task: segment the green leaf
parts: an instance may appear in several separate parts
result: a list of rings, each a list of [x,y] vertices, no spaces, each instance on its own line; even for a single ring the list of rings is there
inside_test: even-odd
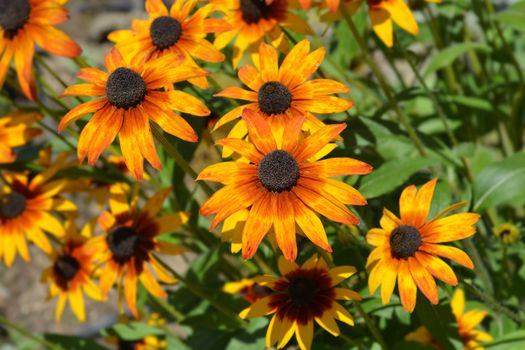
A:
[[[519,1],[514,4],[503,11],[495,15],[494,19],[498,21],[503,25],[519,31],[525,31],[525,1]]]
[[[124,340],[136,340],[141,339],[147,336],[156,335],[163,335],[164,331],[156,327],[151,326],[145,323],[139,322],[131,322],[127,324],[117,324],[110,328],[114,333]]]
[[[454,61],[464,54],[468,52],[473,50],[480,51],[487,53],[491,51],[491,49],[488,45],[480,43],[464,43],[460,44],[455,44],[450,46],[443,50],[433,57],[422,76],[426,77],[438,70],[447,67]]]
[[[499,162],[493,163],[488,166],[475,178],[474,185],[475,211],[482,211],[488,208],[503,204],[508,204],[517,207],[525,203],[525,153],[518,153],[511,157]]]
[[[502,337],[497,339],[493,342],[489,344],[485,345],[485,348],[491,350],[521,350],[525,348],[525,330],[520,330],[507,334]]]
[[[52,343],[60,346],[64,349],[71,350],[108,350],[107,348],[102,346],[98,344],[92,340],[77,336],[70,336],[55,334],[51,334],[49,333],[44,335],[44,338],[48,341]]]
[[[490,102],[486,100],[477,97],[463,96],[451,95],[453,96],[446,96],[446,100],[450,102],[454,102],[463,106],[475,109],[486,111],[492,111],[493,108]]]
[[[401,185],[414,173],[435,163],[435,159],[426,158],[410,159],[405,159],[396,159],[386,162],[379,168],[373,171],[371,174],[364,177],[362,184],[359,188],[360,192],[367,198],[374,198],[389,192]]]
[[[458,333],[457,323],[451,311],[449,304],[432,305],[421,293],[418,293],[415,311],[423,326],[425,326],[432,336],[443,350],[459,350],[463,349],[463,345]]]

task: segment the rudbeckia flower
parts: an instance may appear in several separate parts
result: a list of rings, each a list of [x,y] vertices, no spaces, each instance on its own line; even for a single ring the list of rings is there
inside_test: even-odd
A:
[[[3,174],[9,185],[0,188],[0,257],[9,268],[12,264],[17,253],[26,261],[30,260],[26,239],[33,242],[38,248],[51,255],[52,247],[44,231],[61,238],[65,233],[63,224],[51,213],[55,212],[68,213],[76,213],[76,208],[73,203],[60,197],[61,193],[68,184],[68,179],[50,180],[63,165],[58,161],[49,168],[35,176],[24,174],[7,173]]]
[[[455,290],[451,303],[452,311],[456,319],[458,327],[459,334],[464,346],[464,350],[482,350],[485,348],[478,342],[489,342],[493,341],[492,336],[486,332],[475,329],[483,320],[487,314],[486,310],[473,309],[465,313],[464,311],[465,305],[465,301],[464,292],[460,289]],[[407,335],[404,339],[425,344],[430,344],[435,348],[439,350],[441,349],[438,342],[433,337],[431,333],[423,326],[421,326],[415,331]]]
[[[401,302],[405,310],[412,312],[416,303],[417,288],[434,304],[438,304],[438,292],[434,277],[454,286],[459,282],[453,270],[440,257],[448,258],[468,268],[473,269],[473,263],[466,253],[455,247],[440,244],[463,239],[472,236],[476,231],[474,226],[480,217],[476,213],[460,213],[444,217],[448,212],[460,208],[465,203],[458,203],[448,207],[432,218],[427,220],[437,179],[434,179],[423,185],[418,192],[414,185],[404,188],[399,201],[400,211],[400,219],[385,208],[380,222],[381,228],[373,228],[367,234],[366,238],[368,243],[376,247],[368,257],[367,265],[371,270],[368,283],[372,295],[381,284],[381,296],[383,304],[388,304],[397,281]]]
[[[232,25],[233,30],[218,34],[213,44],[220,50],[227,46],[230,41],[234,40],[233,49],[233,63],[234,69],[238,65],[242,57],[247,50],[252,54],[256,54],[259,44],[264,41],[265,36],[269,37],[273,46],[287,49],[287,40],[283,31],[281,28],[287,28],[294,32],[310,35],[311,31],[306,22],[290,11],[294,6],[294,1],[286,0],[211,0],[211,4],[216,5],[217,10],[225,13],[225,18],[228,23]]]
[[[197,67],[197,63],[192,58],[196,58],[207,62],[220,62],[224,61],[224,55],[204,37],[209,33],[218,33],[231,30],[231,26],[223,19],[213,18],[207,18],[214,10],[214,6],[210,4],[205,5],[190,15],[198,2],[193,0],[174,0],[170,10],[166,7],[162,0],[146,0],[145,6],[149,16],[149,20],[133,20],[131,30],[120,30],[110,33],[108,38],[115,43],[117,48],[135,57],[145,55],[148,59],[161,57],[167,54],[176,54],[185,58],[184,64]],[[202,88],[208,88],[208,83],[204,76],[187,80]]]
[[[76,84],[65,89],[63,96],[96,96],[100,98],[78,105],[65,115],[58,126],[60,132],[69,125],[88,113],[95,113],[80,134],[77,151],[78,157],[81,161],[87,156],[89,165],[94,165],[100,155],[113,141],[119,133],[120,145],[127,167],[138,180],[143,179],[143,162],[145,157],[155,169],[162,169],[155,147],[149,123],[150,119],[160,126],[163,130],[186,141],[195,142],[199,138],[189,124],[173,110],[200,116],[206,116],[210,113],[207,107],[195,97],[182,91],[162,88],[187,79],[208,74],[200,68],[180,65],[181,61],[174,55],[166,55],[161,58],[144,62],[138,60],[132,61],[122,56],[118,50],[112,49],[106,56],[105,63],[109,73],[93,68],[82,68],[77,75],[81,79],[86,80],[90,84]]]
[[[68,301],[76,317],[81,321],[85,321],[84,293],[94,300],[98,301],[102,301],[103,297],[99,287],[92,281],[94,268],[93,258],[94,252],[88,248],[87,241],[93,236],[94,223],[88,223],[79,234],[72,221],[66,223],[66,233],[63,239],[61,252],[53,251],[51,257],[53,261],[53,265],[44,271],[42,277],[44,282],[50,283],[49,290],[49,299],[58,296],[58,300],[55,313],[55,321],[60,320],[62,314],[66,303]]]
[[[494,231],[494,235],[505,244],[512,244],[519,240],[520,238],[520,229],[515,225],[511,223],[505,223],[500,225],[493,230]]]
[[[19,84],[25,96],[32,100],[36,99],[34,76],[32,70],[32,65],[35,52],[35,44],[50,53],[66,57],[77,57],[81,52],[81,48],[67,35],[53,26],[65,22],[69,16],[67,11],[63,7],[68,0],[0,0],[0,89],[3,85],[11,60],[14,58]]]
[[[338,82],[328,79],[307,80],[319,67],[325,55],[325,49],[321,48],[309,53],[310,45],[309,41],[304,40],[299,43],[288,53],[279,67],[278,60],[278,53],[274,48],[263,43],[259,46],[260,54],[257,68],[251,65],[244,66],[238,71],[239,78],[250,90],[243,89],[236,87],[230,87],[215,95],[249,101],[249,103],[235,108],[223,116],[215,125],[216,129],[227,123],[240,117],[243,110],[247,108],[258,111],[269,123],[280,144],[284,126],[288,121],[306,116],[304,128],[313,131],[324,125],[311,113],[319,113],[326,114],[342,112],[352,107],[353,102],[334,96],[330,94],[349,92],[349,88]],[[245,122],[241,120],[231,131],[229,137],[236,138],[243,138],[247,133]]]
[[[259,276],[255,279],[272,290],[270,295],[258,300],[239,314],[242,319],[274,314],[269,324],[266,336],[266,346],[271,347],[277,344],[278,349],[283,348],[295,333],[300,350],[308,350],[312,346],[314,321],[331,334],[337,336],[341,333],[335,319],[352,326],[354,322],[352,317],[345,307],[338,303],[337,300],[362,300],[357,292],[344,288],[335,287],[354,274],[357,270],[352,266],[338,266],[329,270],[324,260],[313,256],[300,267],[296,263],[287,261],[281,256],[278,262],[279,270],[282,276],[278,278],[270,275]]]
[[[236,295],[241,295],[244,299],[250,303],[253,303],[262,298],[270,294],[271,289],[262,285],[258,283],[252,279],[243,279],[240,281],[228,282],[224,284],[223,289],[224,292],[229,294]]]
[[[273,228],[278,245],[287,259],[294,261],[297,255],[296,234],[296,223],[302,231],[313,243],[330,252],[332,252],[323,225],[316,212],[321,214],[334,221],[354,226],[359,222],[358,218],[347,208],[346,204],[359,205],[366,205],[366,200],[356,189],[346,183],[329,178],[335,176],[368,174],[373,169],[369,164],[350,158],[335,158],[319,160],[315,156],[345,128],[345,124],[326,125],[301,141],[300,137],[303,118],[297,118],[285,127],[282,146],[278,146],[267,120],[254,111],[246,109],[242,117],[247,124],[250,142],[237,139],[222,139],[216,143],[228,147],[247,159],[249,163],[242,161],[230,161],[209,166],[200,173],[198,179],[219,182],[226,184],[201,206],[200,213],[205,216],[216,213],[211,225],[212,230],[224,219],[242,210],[249,209],[242,236],[242,256],[247,259],[253,256],[265,235]]]
[[[16,161],[16,156],[13,150],[14,147],[23,146],[35,137],[41,134],[41,130],[30,126],[32,124],[42,118],[41,114],[33,113],[14,112],[1,117],[0,118],[0,163],[10,163]]]
[[[153,253],[178,254],[184,252],[181,247],[175,246],[158,239],[159,235],[175,231],[188,220],[188,214],[181,212],[170,214],[157,218],[163,203],[171,192],[170,188],[159,191],[146,203],[142,210],[138,211],[135,197],[129,206],[121,185],[116,185],[111,188],[110,212],[103,212],[99,217],[98,221],[99,225],[107,234],[94,238],[91,243],[92,248],[97,252],[95,259],[104,265],[100,277],[100,284],[103,294],[107,295],[115,282],[124,287],[124,295],[128,306],[134,316],[138,318],[136,302],[138,284],[139,280],[150,293],[160,298],[165,298],[167,295],[158,282],[153,273],[164,283],[175,283],[176,281],[159,262]]]

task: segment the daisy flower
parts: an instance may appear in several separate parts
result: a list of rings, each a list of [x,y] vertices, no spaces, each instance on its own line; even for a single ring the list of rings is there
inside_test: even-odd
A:
[[[66,57],[76,57],[80,55],[82,49],[68,36],[53,26],[64,22],[70,17],[64,7],[68,0],[0,0],[0,89],[3,85],[11,60],[14,59],[17,75],[20,86],[25,96],[32,100],[36,99],[34,76],[32,72],[32,65],[35,52],[35,44],[50,53]]]
[[[16,155],[13,148],[25,145],[27,143],[36,136],[40,135],[42,131],[39,129],[31,127],[31,125],[43,117],[39,114],[35,113],[16,112],[0,117],[0,164],[5,163],[10,163],[16,161]]]
[[[173,110],[200,116],[207,116],[210,112],[203,103],[191,95],[178,90],[164,90],[163,88],[187,79],[208,74],[201,69],[180,64],[181,60],[174,55],[166,55],[160,58],[145,62],[136,60],[131,62],[116,49],[112,49],[106,56],[105,62],[108,72],[92,68],[84,68],[79,71],[78,77],[89,82],[88,84],[76,84],[65,89],[63,96],[97,96],[97,99],[78,105],[65,115],[58,126],[58,131],[62,130],[83,116],[90,113],[95,113],[80,134],[77,151],[78,157],[81,161],[87,156],[89,165],[94,165],[100,155],[113,141],[119,133],[120,145],[127,167],[138,180],[142,180],[144,157],[155,169],[163,169],[157,154],[150,127],[150,118],[165,131],[186,141],[195,142],[199,138],[189,124]]]
[[[409,186],[403,190],[399,201],[400,213],[400,219],[385,208],[380,222],[381,228],[373,228],[367,234],[366,238],[368,243],[376,247],[368,257],[367,265],[371,270],[368,283],[372,295],[381,284],[381,296],[383,304],[388,304],[392,294],[397,280],[401,302],[405,310],[413,312],[416,302],[417,288],[434,304],[438,304],[438,292],[434,277],[454,286],[459,282],[453,270],[439,257],[445,257],[473,270],[473,263],[466,253],[455,247],[440,244],[463,239],[472,236],[476,231],[475,225],[479,218],[479,214],[471,213],[460,213],[444,217],[448,212],[462,207],[465,203],[458,203],[448,207],[432,218],[428,219],[432,198],[437,180],[434,179],[423,185],[418,192],[414,185]]]
[[[270,38],[273,46],[287,49],[287,40],[281,27],[289,28],[292,31],[304,34],[310,34],[311,31],[307,23],[298,16],[291,12],[293,1],[289,0],[211,0],[211,4],[216,5],[217,10],[225,13],[225,18],[228,23],[232,25],[233,30],[218,34],[213,44],[220,50],[227,46],[233,40],[233,67],[237,67],[244,54],[247,50],[252,54],[256,54],[259,44],[263,42],[266,35]]]
[[[515,225],[511,223],[503,223],[497,227],[493,230],[495,237],[505,244],[512,244],[516,242],[520,239],[520,229]]]
[[[176,54],[185,58],[185,64],[198,68],[194,58],[207,62],[220,62],[224,61],[224,55],[205,38],[207,33],[218,33],[228,31],[232,29],[230,25],[222,19],[214,18],[207,18],[214,12],[214,6],[210,4],[202,6],[192,15],[191,14],[198,2],[193,0],[174,0],[169,10],[162,0],[146,0],[145,6],[149,16],[149,20],[133,20],[131,30],[120,30],[110,33],[108,38],[115,43],[117,48],[133,56],[146,56],[154,59],[169,54]],[[204,76],[187,80],[202,88],[208,88],[208,83]]]
[[[296,234],[296,223],[302,231],[313,243],[330,252],[332,252],[323,225],[316,212],[321,214],[334,221],[354,226],[359,222],[358,218],[347,208],[346,204],[359,205],[366,205],[366,200],[356,189],[346,183],[329,178],[335,176],[369,174],[373,167],[363,162],[349,158],[335,158],[319,160],[315,156],[345,128],[345,124],[326,125],[306,138],[300,140],[302,118],[297,118],[285,127],[282,147],[278,145],[267,120],[256,112],[246,109],[242,117],[247,124],[250,142],[237,139],[222,139],[216,143],[228,147],[247,159],[249,163],[242,161],[230,161],[209,166],[200,173],[198,179],[219,182],[226,184],[201,206],[200,213],[205,216],[216,213],[211,225],[212,230],[223,220],[241,210],[249,209],[242,236],[242,256],[247,259],[254,255],[261,241],[272,227],[279,247],[287,259],[294,261],[297,255]]]
[[[44,231],[61,238],[65,233],[63,225],[52,213],[57,212],[72,214],[76,212],[76,206],[68,200],[61,198],[60,195],[68,185],[69,179],[51,180],[61,167],[63,159],[59,159],[57,162],[44,171],[36,175],[8,173],[3,174],[9,185],[0,188],[0,257],[8,268],[12,265],[17,253],[26,261],[31,261],[27,245],[26,239],[48,254],[52,254],[52,247]]]
[[[271,294],[258,300],[239,314],[241,318],[261,317],[265,315],[274,314],[269,324],[266,336],[266,346],[270,348],[276,344],[278,349],[283,348],[295,333],[300,350],[307,350],[311,347],[314,331],[314,321],[332,335],[337,336],[341,333],[335,319],[353,326],[354,322],[352,317],[345,307],[338,303],[337,300],[362,300],[357,292],[344,288],[337,288],[336,286],[354,274],[357,270],[352,266],[339,266],[329,269],[323,259],[313,256],[300,267],[296,263],[287,261],[281,256],[277,264],[282,277],[266,275],[256,278],[260,283],[271,289]]]
[[[167,296],[152,272],[164,283],[175,283],[176,281],[165,269],[153,253],[178,254],[184,252],[181,247],[171,245],[158,239],[159,235],[175,231],[188,220],[188,214],[183,212],[170,214],[157,218],[163,203],[172,190],[168,188],[160,191],[153,196],[139,212],[136,203],[136,197],[129,206],[122,186],[115,185],[111,189],[110,212],[103,212],[99,217],[98,221],[99,225],[107,234],[94,238],[90,244],[97,253],[96,258],[103,265],[100,277],[100,285],[104,296],[109,292],[115,282],[124,287],[124,295],[128,306],[134,316],[138,318],[136,303],[138,284],[139,280],[150,293],[160,298],[164,298]]]
[[[464,312],[465,302],[464,292],[460,289],[455,290],[451,303],[452,311],[456,319],[459,333],[461,339],[465,350],[482,350],[485,348],[478,342],[490,342],[494,340],[491,335],[481,330],[475,329],[483,320],[487,314],[486,310],[473,309],[467,312]],[[404,338],[407,340],[417,342],[424,344],[430,344],[435,348],[439,350],[441,349],[438,342],[434,338],[430,332],[423,325],[415,331],[409,334]]]
[[[310,44],[308,40],[303,40],[294,47],[286,56],[280,66],[278,62],[278,53],[272,46],[262,43],[259,48],[259,60],[257,68],[251,65],[242,66],[238,74],[239,78],[250,90],[246,90],[238,87],[230,87],[215,95],[249,101],[249,103],[235,108],[224,115],[215,125],[215,129],[233,120],[240,118],[244,109],[247,108],[258,111],[267,121],[280,142],[285,124],[290,120],[306,116],[304,127],[305,129],[314,131],[324,125],[312,113],[330,114],[345,111],[352,107],[353,102],[334,96],[330,94],[349,92],[349,88],[338,82],[328,79],[318,79],[308,80],[318,69],[325,55],[325,48],[320,48],[310,53]],[[236,138],[243,138],[247,133],[245,121],[240,120],[230,133],[229,137]]]
[[[44,271],[42,277],[43,281],[49,283],[49,299],[59,296],[55,313],[55,321],[60,320],[62,314],[66,303],[68,301],[76,317],[81,321],[86,321],[83,292],[95,301],[102,301],[103,297],[99,288],[92,280],[94,268],[93,259],[94,252],[88,248],[87,241],[93,236],[94,223],[86,224],[79,234],[72,221],[68,221],[65,226],[66,226],[62,249],[60,252],[53,251],[51,257],[53,261],[53,265]]]

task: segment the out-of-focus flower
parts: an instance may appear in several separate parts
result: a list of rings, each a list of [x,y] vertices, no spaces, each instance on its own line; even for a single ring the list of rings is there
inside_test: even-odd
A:
[[[31,125],[41,119],[41,115],[36,113],[14,112],[1,117],[0,118],[0,164],[5,163],[10,163],[16,161],[16,155],[13,148],[25,145],[27,143],[42,132],[40,129],[31,127]]]
[[[512,244],[519,240],[520,236],[520,229],[515,225],[511,223],[504,223],[496,227],[493,231],[495,236],[505,244]]]
[[[257,283],[256,279],[242,279],[241,281],[229,282],[225,283],[223,287],[223,291],[230,294],[237,295],[241,295],[244,299],[250,303],[253,303],[271,293],[271,289],[261,284]]]

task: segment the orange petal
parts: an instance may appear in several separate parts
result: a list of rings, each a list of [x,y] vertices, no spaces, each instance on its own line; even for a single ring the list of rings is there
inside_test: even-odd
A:
[[[439,301],[437,287],[435,281],[431,275],[423,265],[421,265],[417,259],[413,257],[409,257],[408,261],[410,272],[415,282],[419,289],[427,298],[432,304],[436,305]]]
[[[274,213],[273,209],[274,207],[273,202],[277,198],[275,193],[267,192],[253,204],[249,213],[248,218],[243,231],[242,246],[242,255],[244,259],[251,259],[255,254],[261,241],[272,226]]]
[[[416,208],[414,215],[414,224],[417,228],[423,226],[428,216],[430,209],[433,195],[434,191],[437,181],[436,177],[435,179],[431,180],[421,187],[417,193],[415,200]]]
[[[418,251],[415,255],[416,258],[420,263],[423,266],[435,277],[453,286],[457,285],[458,283],[457,277],[449,265],[439,258],[427,253]]]
[[[277,146],[269,124],[266,121],[260,114],[249,109],[244,109],[242,117],[245,122],[246,122],[250,139],[254,144],[259,151],[263,154],[267,154],[277,149]]]
[[[303,165],[301,171],[307,175],[312,174],[312,176],[317,176],[329,177],[347,175],[361,175],[370,173],[373,169],[371,165],[355,159],[349,158],[336,157],[336,158],[323,159],[313,163]]]
[[[419,249],[423,251],[450,259],[461,265],[466,267],[470,269],[474,269],[474,264],[467,254],[461,250],[455,247],[435,244],[431,244],[423,242],[423,243]]]
[[[309,136],[304,139],[299,145],[296,152],[295,157],[298,161],[308,159],[313,156],[329,143],[329,142],[333,140],[346,128],[346,124],[334,124],[330,125],[327,125],[321,128]]]
[[[291,197],[293,205],[295,219],[297,223],[306,236],[315,244],[328,251],[328,252],[332,252],[332,248],[330,247],[324,227],[319,217],[310,209],[298,198],[293,194],[291,194]]]
[[[399,266],[398,277],[398,286],[401,302],[405,310],[410,313],[414,310],[416,302],[417,292],[417,288],[413,278],[410,272],[409,265],[407,261],[401,261]]]
[[[293,261],[296,259],[297,255],[296,230],[294,215],[294,208],[292,202],[291,196],[295,197],[295,195],[283,192],[276,196],[277,200],[275,209],[274,228],[278,245],[286,259]]]
[[[94,112],[105,106],[108,101],[106,98],[101,98],[84,103],[77,106],[68,112],[62,119],[58,127],[58,131],[60,132],[72,123],[79,119],[86,114]]]

